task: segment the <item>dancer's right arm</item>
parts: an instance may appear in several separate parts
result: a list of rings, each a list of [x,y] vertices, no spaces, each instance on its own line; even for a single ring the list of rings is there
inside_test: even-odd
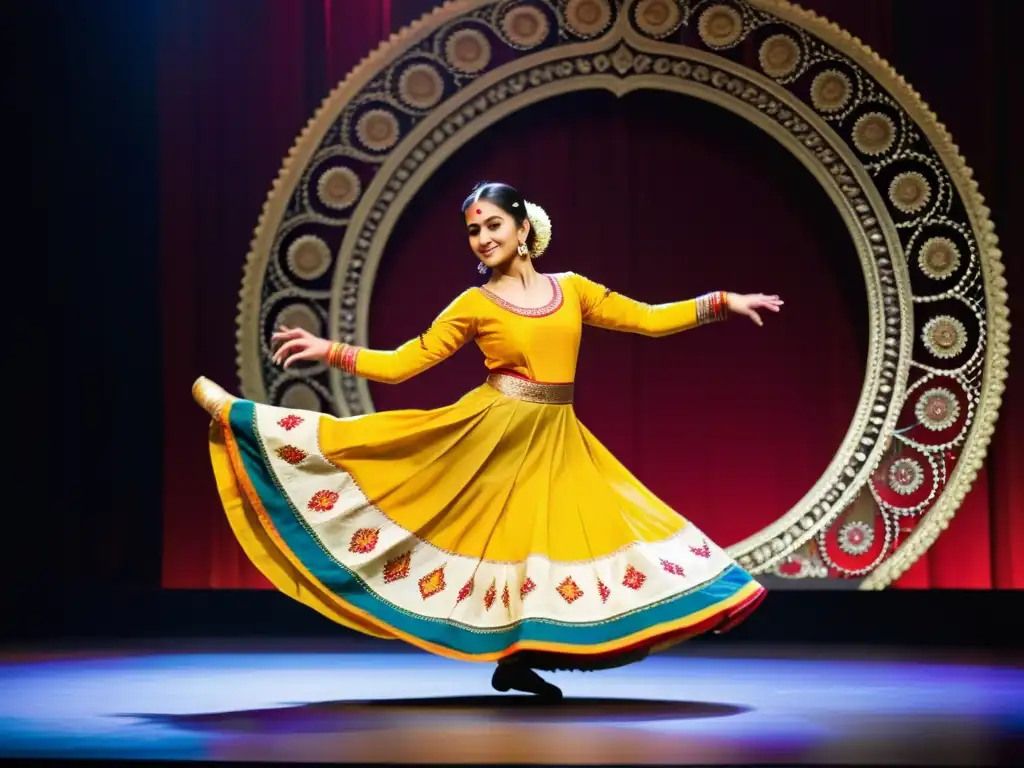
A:
[[[399,383],[425,371],[451,356],[476,334],[476,322],[468,292],[464,292],[439,315],[425,332],[392,350],[373,350],[319,338],[301,329],[283,328],[273,335],[272,343],[284,342],[274,355],[274,362],[286,368],[297,360],[319,360],[363,378],[383,383]]]

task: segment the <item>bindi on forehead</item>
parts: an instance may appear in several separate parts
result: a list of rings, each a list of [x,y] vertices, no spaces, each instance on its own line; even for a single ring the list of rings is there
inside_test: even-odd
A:
[[[467,224],[479,224],[494,218],[500,218],[500,212],[495,210],[489,210],[482,207],[473,207],[467,210],[466,220]]]

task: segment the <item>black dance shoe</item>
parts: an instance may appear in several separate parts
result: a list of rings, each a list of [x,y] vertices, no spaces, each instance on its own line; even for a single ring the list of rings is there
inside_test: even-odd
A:
[[[561,690],[556,686],[544,680],[533,670],[520,664],[512,663],[498,664],[493,674],[491,683],[493,688],[500,692],[507,692],[513,690],[534,694],[546,700],[559,700],[563,697]]]

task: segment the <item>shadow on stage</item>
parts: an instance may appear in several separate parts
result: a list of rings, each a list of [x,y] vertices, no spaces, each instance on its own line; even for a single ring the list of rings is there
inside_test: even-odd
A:
[[[126,714],[122,716],[189,730],[246,733],[331,733],[385,729],[390,730],[405,724],[423,727],[428,720],[443,721],[449,724],[475,722],[508,723],[617,723],[695,720],[730,717],[750,712],[751,708],[722,703],[602,698],[569,698],[556,702],[547,702],[528,695],[494,695],[382,700],[322,702],[299,704],[284,704],[280,707],[197,714]]]

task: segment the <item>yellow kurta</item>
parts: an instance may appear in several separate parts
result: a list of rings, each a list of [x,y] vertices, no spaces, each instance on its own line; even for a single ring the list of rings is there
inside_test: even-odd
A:
[[[340,623],[379,637],[398,637],[444,656],[491,661],[519,652],[541,652],[532,665],[582,668],[614,665],[706,630],[720,630],[741,620],[762,598],[765,590],[703,534],[644,487],[578,420],[571,404],[533,403],[484,383],[449,406],[433,410],[399,410],[343,419],[233,399],[203,378],[196,384],[196,397],[217,419],[210,448],[224,506],[245,551],[277,587]],[[424,333],[392,351],[359,350],[355,374],[373,381],[399,383],[443,361],[472,339],[483,351],[488,371],[548,384],[572,384],[584,324],[658,337],[699,326],[697,300],[651,306],[628,299],[577,274],[550,275],[552,300],[541,309],[518,309],[482,288],[471,288],[456,298]]]

